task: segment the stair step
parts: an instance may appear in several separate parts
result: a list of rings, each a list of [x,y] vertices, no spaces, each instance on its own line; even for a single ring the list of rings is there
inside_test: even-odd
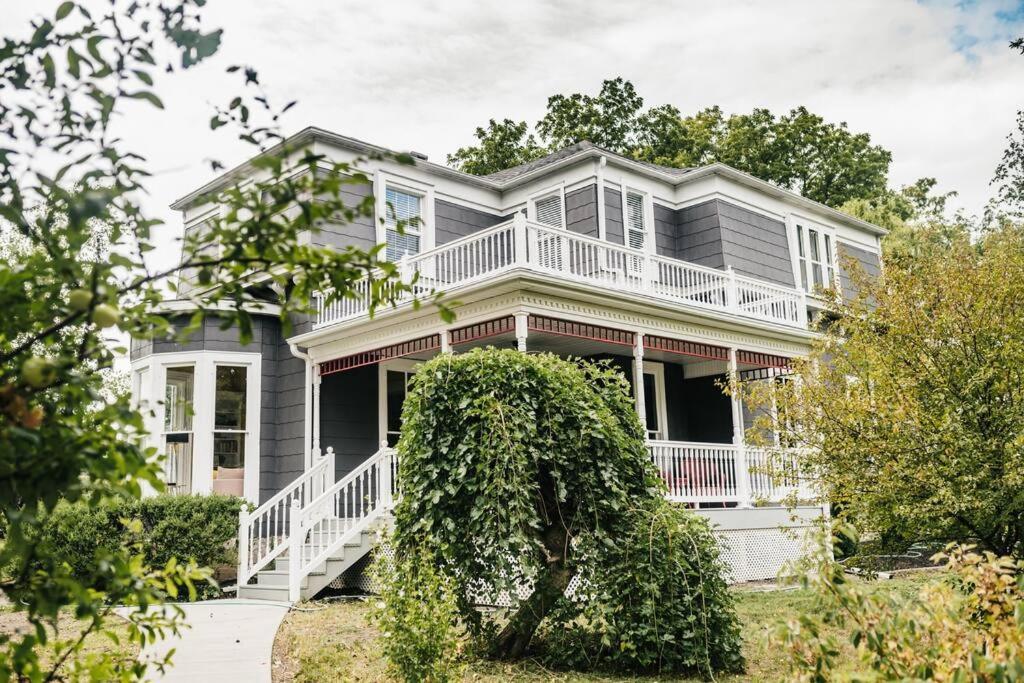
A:
[[[273,601],[284,602],[289,602],[289,591],[287,585],[281,586],[273,586],[247,585],[238,587],[237,597],[241,599],[249,599]]]

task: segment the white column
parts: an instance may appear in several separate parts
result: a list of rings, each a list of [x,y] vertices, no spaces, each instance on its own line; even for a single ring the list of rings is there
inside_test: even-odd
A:
[[[310,459],[311,466],[316,464],[319,460],[321,456],[320,431],[320,422],[321,380],[320,367],[318,363],[313,367],[312,400],[310,414],[310,418],[312,422],[312,449]]]
[[[730,397],[731,401],[733,432],[733,442],[735,449],[735,461],[738,503],[741,508],[751,508],[750,477],[745,451],[743,427],[743,417],[741,397],[737,395],[739,388],[737,349],[732,347],[729,350],[729,380],[732,384],[734,390]]]
[[[736,273],[731,265],[727,267],[727,276],[728,280],[726,298],[727,296],[727,306],[730,310],[739,311],[738,285],[737,284]]]
[[[645,438],[647,434],[647,427],[644,382],[643,366],[644,348],[644,335],[640,332],[635,332],[634,357],[634,390],[637,413],[644,430]]]
[[[514,257],[516,265],[521,266],[525,266],[528,258],[526,216],[521,211],[517,211],[513,217],[513,227]]]
[[[515,324],[515,332],[518,350],[525,353],[527,350],[528,324],[528,313],[524,312],[519,312],[514,314]]]
[[[451,348],[450,341],[449,331],[446,329],[440,331],[440,349],[441,353],[447,353],[451,352]]]

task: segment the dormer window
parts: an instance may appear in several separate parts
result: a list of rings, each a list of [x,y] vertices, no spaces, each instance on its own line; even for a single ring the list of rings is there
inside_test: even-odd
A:
[[[836,281],[835,256],[834,248],[835,242],[833,233],[820,227],[809,225],[803,222],[797,222],[795,227],[797,247],[798,265],[800,284],[805,291],[812,292],[833,287]]]
[[[421,247],[422,213],[422,196],[387,186],[385,196],[386,259],[393,262],[400,260],[403,256],[419,254]]]

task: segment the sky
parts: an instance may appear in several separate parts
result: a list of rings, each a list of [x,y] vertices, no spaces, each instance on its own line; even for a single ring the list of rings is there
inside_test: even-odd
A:
[[[596,93],[603,79],[620,76],[633,82],[647,105],[673,104],[686,114],[715,104],[732,113],[764,106],[780,114],[801,104],[832,122],[844,121],[893,153],[890,181],[895,187],[928,175],[938,178],[940,190],[960,192],[954,207],[978,213],[990,196],[989,182],[1019,108],[1024,108],[1024,57],[1008,49],[1009,39],[1024,35],[1024,0],[858,0],[850,2],[815,0],[728,0],[625,2],[600,0],[434,1],[210,0],[207,25],[225,28],[221,52],[200,66],[157,82],[166,110],[137,109],[122,119],[119,133],[145,156],[154,175],[144,205],[168,224],[155,260],[173,263],[182,220],[167,205],[214,177],[207,160],[213,157],[232,167],[252,151],[224,130],[208,129],[214,105],[236,90],[237,80],[224,72],[228,64],[254,65],[271,97],[279,103],[298,100],[282,121],[286,134],[314,125],[395,149],[418,151],[443,164],[446,154],[473,142],[473,130],[494,117],[537,122],[550,94],[578,92]],[[8,35],[42,12],[51,15],[57,0],[2,0],[2,34]]]

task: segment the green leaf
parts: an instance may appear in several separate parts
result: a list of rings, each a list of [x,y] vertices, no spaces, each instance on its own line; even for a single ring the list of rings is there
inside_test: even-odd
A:
[[[57,21],[63,20],[65,18],[72,12],[75,6],[74,2],[68,0],[60,4],[56,12],[55,17]]]
[[[164,106],[162,102],[153,92],[147,91],[138,91],[133,93],[125,93],[125,96],[135,99],[141,99],[150,102],[151,104],[159,109],[164,109]]]

